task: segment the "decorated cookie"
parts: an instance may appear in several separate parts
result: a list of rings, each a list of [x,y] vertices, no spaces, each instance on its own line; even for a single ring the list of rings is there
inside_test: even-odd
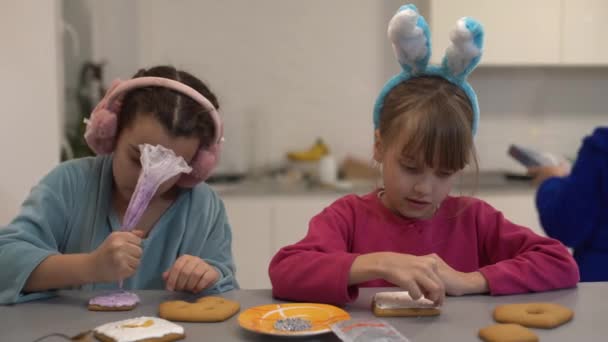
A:
[[[436,316],[440,314],[440,309],[430,300],[424,297],[424,296],[417,300],[413,300],[407,291],[396,291],[392,292],[381,292],[376,294],[373,299],[372,306],[372,310],[375,315],[381,317],[397,317]]]
[[[239,303],[234,301],[229,300],[219,297],[209,296],[200,298],[194,303],[182,301],[168,301],[160,304],[159,311],[159,316],[172,321],[195,322],[221,322],[231,317],[239,311],[240,307]]]
[[[89,300],[88,309],[92,311],[127,311],[131,310],[136,307],[140,300],[137,294],[125,291],[117,291],[119,292],[114,292],[95,297]]]
[[[95,328],[93,331],[96,338],[103,342],[166,342],[182,340],[185,336],[183,327],[158,317],[139,317],[136,318],[118,321],[105,324]]]

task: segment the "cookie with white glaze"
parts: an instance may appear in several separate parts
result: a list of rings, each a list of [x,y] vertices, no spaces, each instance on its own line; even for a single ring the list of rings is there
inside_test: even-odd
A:
[[[177,341],[185,338],[184,328],[179,325],[161,318],[155,317],[148,317],[145,316],[136,318],[112,322],[96,327],[93,331],[96,338],[103,342],[166,342]]]
[[[423,296],[417,300],[412,299],[408,292],[409,291],[395,291],[393,292],[380,292],[375,294],[372,303],[372,310],[375,315],[381,317],[408,317],[431,316],[435,316],[440,315],[441,311],[440,308],[431,301]]]

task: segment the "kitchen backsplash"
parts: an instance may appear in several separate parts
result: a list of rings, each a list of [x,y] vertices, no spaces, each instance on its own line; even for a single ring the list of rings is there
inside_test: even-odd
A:
[[[511,143],[526,145],[540,150],[561,154],[568,158],[575,157],[583,137],[591,133],[594,127],[601,125],[608,125],[608,109],[605,104],[608,86],[608,69],[596,68],[580,69],[558,68],[480,68],[473,77],[472,82],[480,99],[481,114],[480,129],[476,142],[482,169],[498,169],[521,170],[520,166],[506,155],[506,150]]]
[[[594,127],[608,124],[608,110],[605,106],[608,86],[608,69],[530,68],[508,68],[482,67],[477,70],[471,80],[478,94],[481,110],[480,130],[475,139],[481,171],[496,170],[523,171],[523,167],[509,157],[506,152],[511,142],[571,158],[575,156],[584,136],[591,133]],[[309,147],[317,136],[323,137],[339,160],[350,154],[364,160],[371,160],[371,107],[375,94],[365,93],[361,88],[360,97],[351,103],[341,96],[343,110],[337,105],[324,105],[322,96],[317,100],[310,98],[307,107],[317,107],[318,112],[305,114],[297,109],[292,110],[290,115],[279,112],[259,112],[249,119],[253,121],[249,130],[243,130],[249,142],[244,158],[250,158],[249,164],[258,166],[280,162],[286,150]],[[330,106],[334,112],[321,115]],[[366,91],[373,91],[370,86]]]

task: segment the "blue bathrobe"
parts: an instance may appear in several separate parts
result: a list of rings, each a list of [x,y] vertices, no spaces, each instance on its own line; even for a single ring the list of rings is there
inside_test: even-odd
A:
[[[111,205],[113,177],[111,155],[73,160],[60,164],[35,186],[23,204],[19,214],[7,227],[0,227],[0,304],[15,303],[50,296],[52,292],[23,294],[22,290],[32,271],[47,257],[54,254],[86,253],[94,250],[114,231],[120,230],[120,222]],[[235,269],[231,249],[231,230],[222,201],[206,184],[201,184],[192,189],[181,191],[177,199],[161,217],[142,244],[143,254],[136,274],[124,280],[123,289],[165,289],[162,273],[170,268],[179,256],[186,254],[198,256],[218,270],[220,278],[214,286],[204,291],[204,294],[225,292],[238,287],[235,276]],[[97,283],[83,286],[84,289],[117,289],[118,283]]]

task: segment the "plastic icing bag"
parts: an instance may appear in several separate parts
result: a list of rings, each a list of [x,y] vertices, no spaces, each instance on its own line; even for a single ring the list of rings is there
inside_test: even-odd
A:
[[[405,337],[391,325],[385,321],[376,319],[353,319],[349,320],[341,321],[330,326],[332,330],[343,342],[364,342],[368,341],[389,342],[409,342],[409,340]]]
[[[172,177],[182,173],[190,173],[192,169],[183,158],[178,156],[171,150],[159,145],[155,146],[147,144],[139,145],[140,153],[141,171],[134,191],[131,198],[123,219],[122,231],[131,231],[136,225],[145,211],[150,201],[161,184]]]

